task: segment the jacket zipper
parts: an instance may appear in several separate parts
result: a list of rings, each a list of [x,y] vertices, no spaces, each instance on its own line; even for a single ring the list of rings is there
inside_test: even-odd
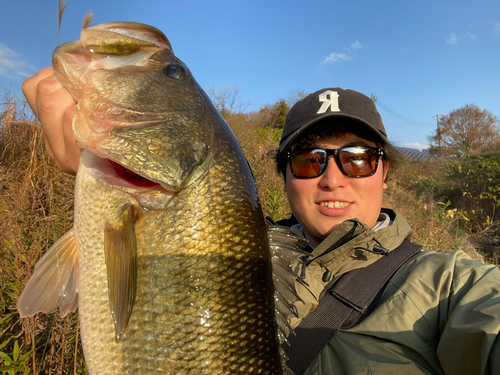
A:
[[[346,243],[350,241],[355,237],[354,234],[356,229],[359,224],[357,221],[353,221],[354,224],[352,228],[343,236],[338,240],[319,256],[313,260],[316,260],[328,254]],[[307,258],[303,259],[306,267],[313,261],[309,259],[308,255]],[[305,256],[301,258],[305,258],[307,256]]]

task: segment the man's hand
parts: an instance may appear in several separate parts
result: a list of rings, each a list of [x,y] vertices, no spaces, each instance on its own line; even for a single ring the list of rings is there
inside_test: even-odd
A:
[[[23,82],[22,89],[30,107],[41,123],[45,137],[45,141],[47,152],[61,170],[68,173],[75,174],[78,168],[79,158],[81,151],[76,145],[76,141],[73,136],[72,131],[72,120],[76,107],[76,103],[67,90],[63,87],[54,74],[53,67],[48,67],[41,70]]]

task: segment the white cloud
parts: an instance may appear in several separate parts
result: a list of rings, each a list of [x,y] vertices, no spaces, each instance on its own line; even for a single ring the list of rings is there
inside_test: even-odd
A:
[[[452,44],[452,45],[457,43],[458,39],[455,33],[452,33],[449,37],[445,39],[445,42],[448,44]]]
[[[337,62],[351,60],[352,58],[346,54],[340,53],[334,53],[336,52],[332,53],[322,61],[322,64],[331,64]]]
[[[356,40],[351,44],[349,48],[343,48],[348,51],[346,52],[348,53],[341,53],[333,52],[328,56],[321,61],[321,64],[332,64],[338,62],[347,61],[352,59],[355,52],[360,49],[363,48],[361,44]]]
[[[361,49],[362,47],[362,45],[357,41],[355,41],[355,42],[351,44],[351,48],[354,49]]]
[[[468,32],[468,33],[464,35],[464,38],[472,40],[475,40],[477,37],[477,35],[470,32]]]
[[[404,146],[412,148],[421,149],[426,149],[430,147],[429,145],[418,143],[420,142],[414,142],[410,143],[406,143]]]
[[[25,61],[21,60],[19,54],[0,42],[0,74],[9,78],[22,78],[27,77],[26,70],[31,70],[35,71],[37,69],[32,66]]]
[[[466,32],[468,33],[462,35],[458,35],[454,33],[451,33],[450,36],[445,39],[445,42],[448,44],[454,45],[458,43],[461,40],[475,40],[477,37],[477,35],[470,32]]]

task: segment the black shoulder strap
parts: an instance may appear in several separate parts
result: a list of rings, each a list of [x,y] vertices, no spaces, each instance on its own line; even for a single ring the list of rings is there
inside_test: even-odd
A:
[[[307,315],[289,336],[283,345],[283,347],[289,358],[286,364],[296,375],[302,375],[340,327],[352,327],[370,312],[382,294],[383,288],[391,277],[404,263],[421,250],[421,246],[405,240],[399,247],[390,252],[385,256],[369,266],[349,272],[343,276],[331,287],[324,294],[315,310]]]

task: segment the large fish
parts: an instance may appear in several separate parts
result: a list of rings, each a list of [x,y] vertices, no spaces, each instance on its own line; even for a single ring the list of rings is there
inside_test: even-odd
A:
[[[287,309],[293,307],[293,288],[285,287],[275,301],[269,241],[253,177],[235,137],[184,63],[175,56],[165,34],[152,26],[129,22],[113,22],[83,29],[80,40],[60,45],[53,53],[53,65],[58,78],[78,102],[72,131],[83,150],[76,181],[74,227],[56,243],[40,261],[18,304],[21,315],[26,316],[60,307],[62,315],[78,306],[82,341],[86,363],[91,374],[279,374],[283,372],[275,316],[275,302],[283,307],[277,318],[286,331]],[[285,270],[276,280],[291,279]],[[279,269],[287,266],[278,261]]]

